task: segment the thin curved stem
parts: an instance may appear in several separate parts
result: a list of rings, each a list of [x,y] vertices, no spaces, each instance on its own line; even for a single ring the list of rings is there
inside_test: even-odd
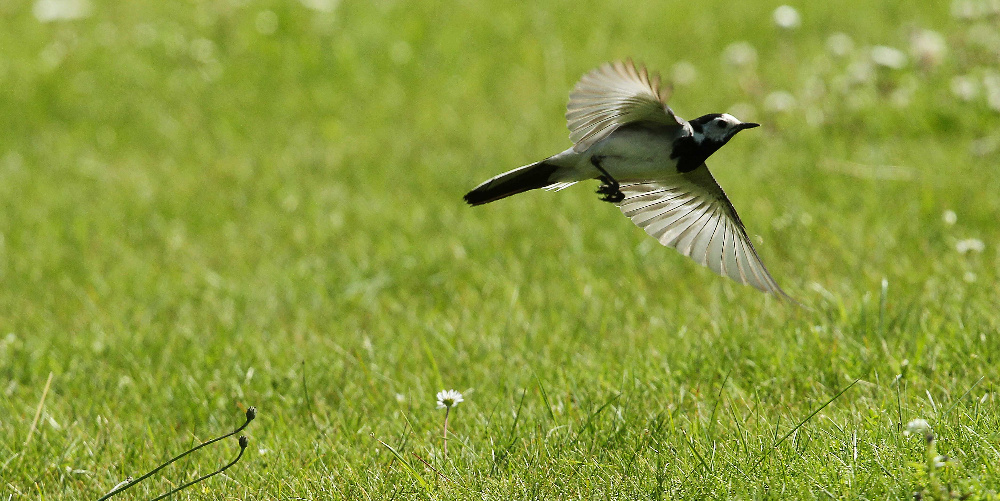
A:
[[[153,499],[152,501],[159,501],[177,492],[197,483],[223,472],[238,462],[244,454],[248,444],[248,440],[245,436],[241,436],[239,439],[240,450],[237,457],[232,461],[219,469],[213,472],[198,478],[172,490],[160,496]]]
[[[250,407],[246,412],[246,420],[243,424],[233,431],[208,441],[202,443],[176,456],[162,464],[140,477],[113,489],[102,497],[96,501],[104,501],[115,495],[125,491],[159,471],[170,464],[206,446],[234,435],[245,429],[256,416],[256,411],[255,407]]]

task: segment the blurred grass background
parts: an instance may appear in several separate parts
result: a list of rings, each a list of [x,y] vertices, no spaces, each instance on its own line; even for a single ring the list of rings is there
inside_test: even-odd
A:
[[[185,491],[191,498],[407,498],[782,497],[904,497],[943,478],[962,493],[987,496],[997,489],[998,270],[1000,46],[996,6],[988,1],[795,3],[801,25],[782,28],[773,19],[778,2],[493,2],[304,1],[130,2],[39,0],[0,3],[0,309],[0,494],[26,498],[92,499],[191,444],[235,427],[247,405],[259,406],[248,455],[226,475]],[[801,312],[715,276],[660,246],[583,185],[557,194],[532,193],[474,210],[463,205],[463,193],[489,176],[569,147],[563,114],[567,93],[579,76],[603,62],[630,56],[662,72],[674,88],[673,108],[685,118],[726,110],[766,126],[742,135],[709,161],[780,285],[814,309]],[[180,464],[125,496],[150,497],[229,460],[233,444]],[[907,420],[928,418],[951,461],[935,472],[923,467],[923,443],[900,433]],[[452,413],[449,457],[442,457],[434,392],[456,387],[467,399]],[[777,440],[858,377],[861,381],[777,447]],[[400,466],[376,438],[402,450],[430,491]],[[50,372],[54,376],[37,424],[32,423]]]

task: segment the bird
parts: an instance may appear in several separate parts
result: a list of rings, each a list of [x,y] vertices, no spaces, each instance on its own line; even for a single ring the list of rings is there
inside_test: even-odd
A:
[[[594,179],[602,181],[597,191],[602,201],[613,203],[634,223],[660,242],[719,274],[785,300],[796,302],[781,289],[763,263],[734,207],[707,167],[706,160],[741,131],[757,127],[757,123],[743,122],[728,113],[710,113],[688,121],[679,117],[667,103],[669,91],[661,85],[661,77],[629,59],[606,63],[584,75],[571,91],[565,116],[573,145],[566,150],[542,160],[500,174],[478,185],[463,197],[470,206],[483,205],[534,189],[562,190],[579,182]]]

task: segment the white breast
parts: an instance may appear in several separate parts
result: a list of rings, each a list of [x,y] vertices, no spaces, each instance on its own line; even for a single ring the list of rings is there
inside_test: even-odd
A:
[[[673,142],[682,132],[666,133],[662,131],[644,128],[635,127],[620,129],[607,138],[595,144],[584,152],[587,158],[583,160],[589,164],[591,156],[601,157],[601,166],[620,182],[641,181],[660,178],[666,175],[676,172],[677,159],[670,159]]]

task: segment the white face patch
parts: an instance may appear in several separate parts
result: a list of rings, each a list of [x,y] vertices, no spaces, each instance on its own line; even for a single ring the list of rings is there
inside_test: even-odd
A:
[[[737,125],[743,123],[732,115],[725,114],[720,115],[704,125],[704,137],[714,141],[724,141],[733,135]]]

